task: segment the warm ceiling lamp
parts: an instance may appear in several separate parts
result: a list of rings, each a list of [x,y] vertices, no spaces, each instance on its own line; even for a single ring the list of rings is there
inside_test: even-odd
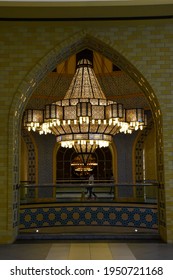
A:
[[[71,164],[71,165],[74,169],[76,173],[77,172],[84,174],[82,175],[87,174],[92,171],[93,171],[94,167],[98,165],[96,161],[95,157],[90,154],[88,158],[88,160],[86,164],[85,163],[85,162],[81,155],[76,156],[73,160]]]
[[[82,159],[86,164],[89,154],[94,152],[96,148],[109,146],[113,136],[119,132],[130,133],[135,130],[143,129],[145,122],[144,110],[140,108],[128,109],[124,109],[123,105],[111,100],[106,99],[104,94],[94,72],[92,64],[88,59],[81,59],[78,63],[76,71],[69,88],[65,95],[64,99],[51,104],[46,105],[44,110],[26,110],[24,116],[24,125],[29,130],[37,131],[42,134],[52,133],[56,135],[57,142],[61,144],[62,147],[69,148],[73,147],[78,154],[86,155]]]

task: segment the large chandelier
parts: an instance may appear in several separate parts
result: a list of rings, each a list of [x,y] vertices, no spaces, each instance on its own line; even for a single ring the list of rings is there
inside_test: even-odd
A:
[[[96,148],[107,147],[112,141],[113,136],[118,133],[131,133],[136,130],[142,129],[146,124],[146,117],[142,108],[125,109],[122,104],[107,99],[104,94],[95,74],[91,62],[87,59],[83,59],[78,62],[75,74],[65,96],[62,100],[49,104],[45,105],[44,110],[29,109],[24,112],[24,126],[30,131],[37,131],[41,134],[53,133],[56,137],[57,142],[61,144],[62,147],[69,148],[75,147],[74,148],[77,154],[81,154],[84,162],[86,165],[90,154],[94,152]]]

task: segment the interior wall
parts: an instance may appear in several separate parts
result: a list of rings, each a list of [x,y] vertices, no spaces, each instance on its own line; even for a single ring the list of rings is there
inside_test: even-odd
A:
[[[32,133],[33,137],[35,140],[37,146],[38,152],[38,184],[53,184],[53,153],[54,147],[56,143],[56,137],[53,135],[47,134],[49,135],[41,135],[41,136],[37,133]]]
[[[117,182],[120,183],[132,183],[134,182],[133,173],[133,168],[134,164],[133,159],[133,148],[134,142],[137,136],[137,132],[133,132],[135,133],[124,135],[126,134],[121,133],[114,136],[114,140],[117,150]]]
[[[173,169],[172,164],[173,157],[172,152],[172,132],[169,127],[172,127],[172,109],[173,105],[172,90],[172,65],[171,60],[173,52],[172,36],[173,24],[171,20],[157,21],[140,21],[122,22],[75,22],[0,22],[1,50],[1,64],[4,70],[1,76],[0,93],[0,104],[2,104],[0,119],[1,120],[0,159],[2,163],[1,168],[1,174],[0,189],[1,193],[0,204],[0,212],[3,213],[0,217],[0,234],[1,242],[11,242],[15,237],[17,233],[17,213],[18,209],[14,193],[15,191],[17,195],[17,185],[19,181],[19,135],[21,118],[26,105],[27,101],[31,96],[33,91],[44,76],[59,63],[72,54],[87,46],[99,51],[111,59],[128,73],[139,85],[142,88],[148,99],[152,110],[155,122],[157,134],[157,167],[160,184],[160,192],[159,196],[160,202],[160,233],[163,239],[173,243],[173,215],[172,208],[173,204],[172,173]],[[8,204],[8,212],[6,208]]]
[[[110,173],[113,172],[116,183],[125,185],[118,188],[118,197],[133,197],[133,188],[127,188],[126,184],[131,184],[135,183],[135,179],[134,175],[135,165],[134,146],[139,133],[135,133],[126,135],[124,134],[118,134],[114,136],[114,148],[112,152],[110,148],[112,159],[110,164],[109,162],[105,170],[106,165],[101,162],[105,160],[108,161],[110,156],[106,158],[106,154],[104,155],[105,150],[101,153],[96,152],[96,158],[98,163],[98,167],[95,167],[95,179],[105,179],[110,177]],[[54,150],[56,145],[55,136],[50,134],[41,136],[37,133],[32,133],[32,137],[34,140],[38,154],[38,163],[37,172],[37,177],[35,181],[39,184],[52,184],[56,182],[56,173],[57,175],[57,179],[68,179],[75,178],[72,171],[72,167],[70,166],[72,158],[71,157],[73,153],[71,149],[58,149],[57,157]],[[141,149],[141,159],[143,163],[141,172],[146,173],[142,180],[149,181],[157,181],[156,158],[156,145],[155,130],[152,125],[152,128],[145,137]],[[29,163],[28,158],[32,161],[32,155],[30,155],[30,148],[31,144],[26,144],[22,137],[21,148],[21,181],[30,181],[28,180],[32,175],[32,166],[27,167]],[[58,167],[57,164],[57,159],[58,160]],[[103,154],[103,156],[98,156]],[[152,195],[152,190],[150,192]]]
[[[20,181],[24,181],[22,182],[28,181],[28,153],[27,146],[23,138],[21,138],[21,148],[20,163]]]
[[[155,128],[153,127],[148,134],[145,139],[144,144],[145,163],[145,167],[144,165],[145,171],[145,180],[156,180],[157,182],[157,175],[156,152],[156,139]]]

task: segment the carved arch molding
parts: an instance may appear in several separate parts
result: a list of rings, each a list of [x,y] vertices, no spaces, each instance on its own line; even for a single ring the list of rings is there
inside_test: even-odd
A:
[[[53,70],[57,64],[65,60],[70,56],[80,51],[85,48],[91,49],[101,53],[101,54],[109,59],[116,65],[128,74],[139,86],[145,95],[150,105],[157,134],[156,136],[157,142],[157,153],[158,157],[157,162],[158,177],[160,184],[160,225],[165,226],[165,212],[164,195],[163,150],[162,127],[162,118],[159,104],[155,95],[151,87],[147,81],[137,69],[123,56],[112,47],[112,42],[108,41],[104,42],[98,38],[81,32],[57,46],[34,66],[32,70],[25,77],[25,78],[20,85],[17,92],[12,105],[10,115],[9,122],[13,123],[13,139],[18,139],[18,127],[20,130],[22,115],[28,101],[36,87],[45,76],[49,72]],[[14,178],[18,178],[19,170],[19,165],[16,160],[18,153],[19,141],[12,141],[13,152],[13,170],[15,170]],[[9,136],[11,131],[11,126],[9,129]]]

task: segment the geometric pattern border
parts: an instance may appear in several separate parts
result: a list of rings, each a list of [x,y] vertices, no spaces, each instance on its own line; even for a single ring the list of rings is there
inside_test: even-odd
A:
[[[84,225],[105,226],[113,226],[134,227],[152,229],[158,229],[158,216],[157,209],[153,208],[137,207],[99,206],[61,206],[59,207],[36,207],[20,209],[20,223],[19,228],[24,229],[45,227],[68,226],[80,226]]]

